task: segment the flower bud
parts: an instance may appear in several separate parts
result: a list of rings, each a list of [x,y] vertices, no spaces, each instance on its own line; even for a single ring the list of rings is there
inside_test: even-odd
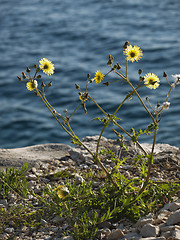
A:
[[[120,64],[117,62],[116,66],[117,64],[117,69],[120,70],[121,68]]]
[[[111,84],[108,82],[103,83],[104,85],[109,86]]]
[[[51,87],[52,85],[52,81],[50,81],[48,85],[48,87]]]
[[[111,55],[109,55],[109,59],[107,63],[107,65],[112,65],[113,63],[113,59],[115,58]]]
[[[39,79],[43,76],[39,75],[35,78]]]
[[[29,73],[31,72],[29,71],[31,71],[29,67],[27,67],[26,72]]]
[[[123,47],[125,50],[130,43],[129,42],[129,41],[126,41]]]
[[[163,71],[163,77],[167,78],[166,77],[168,76],[165,71],[164,73]]]
[[[80,86],[79,85],[75,83],[75,85],[76,89],[80,89]]]
[[[88,72],[87,77],[88,80],[90,78],[90,74]]]
[[[36,69],[36,72],[40,72],[41,70],[38,66]]]
[[[139,75],[143,74],[142,73],[142,69],[139,69],[138,72]]]
[[[46,86],[44,82],[42,82],[41,85],[42,89],[43,88]]]
[[[37,64],[35,64],[34,66],[35,70],[37,68]]]
[[[23,71],[22,74],[23,79],[26,79],[27,77],[25,73]]]
[[[19,81],[22,81],[22,78],[18,76],[17,77]]]

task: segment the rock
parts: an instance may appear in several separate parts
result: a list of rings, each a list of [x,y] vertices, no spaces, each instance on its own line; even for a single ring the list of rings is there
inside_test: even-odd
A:
[[[180,210],[176,210],[178,211],[172,213],[168,218],[166,222],[167,225],[172,225],[180,223]]]
[[[159,227],[157,226],[155,226],[149,223],[148,223],[146,224],[142,227],[142,228],[140,232],[143,237],[156,237],[159,233]]]
[[[15,229],[13,228],[7,228],[6,227],[5,232],[10,234],[14,232]]]
[[[64,236],[59,239],[60,240],[74,240],[74,238],[70,236]]]
[[[180,203],[176,202],[172,202],[169,206],[168,209],[171,211],[175,211],[179,209],[180,209]]]
[[[57,144],[45,144],[32,146],[28,147],[11,149],[0,149],[0,165],[1,169],[5,169],[7,167],[21,167],[23,163],[28,163],[29,167],[33,167],[38,168],[39,163],[47,163],[47,162],[51,163],[52,160],[56,158],[61,158],[65,156],[69,156],[69,152],[71,148],[71,147],[65,144],[59,144],[55,143]]]
[[[175,240],[179,240],[180,238],[180,229],[175,229],[173,233],[173,238],[174,236]]]
[[[117,229],[113,231],[107,236],[107,240],[118,240],[120,238],[124,238],[125,236],[123,232],[122,233],[121,229]]]

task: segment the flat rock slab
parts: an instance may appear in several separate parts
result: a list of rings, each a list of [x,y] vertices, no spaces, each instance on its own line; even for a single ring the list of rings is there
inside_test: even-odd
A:
[[[86,159],[88,157],[92,158],[85,149],[81,146],[72,147],[68,145],[64,144],[53,143],[49,144],[36,145],[22,148],[6,149],[0,149],[0,170],[11,167],[21,167],[23,163],[27,163],[31,167],[32,167],[41,162],[44,163],[49,163],[53,160],[59,160],[62,158],[67,156],[76,161],[80,158]],[[176,147],[165,144],[156,144],[154,153],[159,160],[162,157],[167,159],[171,155],[178,163],[180,159],[180,149]],[[113,150],[117,155],[120,149],[120,145],[118,141],[102,137],[100,144],[100,148],[104,148]],[[98,138],[98,136],[88,136],[81,140],[85,145],[94,152],[95,151]],[[127,141],[128,151],[132,156],[142,153],[138,149],[135,144],[130,141]],[[152,145],[144,143],[142,145],[147,152],[150,152]],[[126,158],[127,153],[126,150],[124,153]]]
[[[0,149],[0,170],[4,169],[7,167],[21,167],[23,163],[27,163],[31,167],[40,162],[49,162],[53,160],[57,160],[63,158],[61,157],[69,156],[69,152],[71,148],[71,147],[65,144],[43,144],[41,145],[36,145],[22,148],[8,149]]]

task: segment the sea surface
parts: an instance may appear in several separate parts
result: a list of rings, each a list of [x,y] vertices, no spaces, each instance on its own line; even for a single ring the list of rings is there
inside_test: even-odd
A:
[[[122,72],[125,73],[125,61],[123,53],[123,45],[127,40],[133,45],[138,45],[143,51],[143,56],[140,61],[128,64],[128,75],[135,87],[138,82],[138,69],[143,69],[143,74],[152,73],[157,74],[161,82],[160,88],[153,90],[145,88],[138,90],[143,100],[148,96],[153,109],[158,103],[163,104],[170,87],[163,76],[164,70],[168,75],[168,81],[173,82],[172,74],[180,74],[180,0],[152,0],[148,1],[140,0],[56,0],[0,0],[0,148],[16,148],[45,143],[71,143],[69,136],[63,131],[44,105],[39,97],[35,96],[33,92],[27,91],[25,82],[20,82],[16,79],[29,65],[32,76],[34,72],[33,66],[42,58],[47,58],[55,64],[55,74],[48,77],[43,74],[43,80],[47,85],[51,79],[53,85],[46,93],[47,98],[58,113],[63,114],[67,108],[69,116],[79,104],[78,90],[74,88],[76,82],[84,90],[86,86],[86,77],[89,72],[92,78],[97,70],[102,70],[105,75],[109,70],[107,63],[109,54],[113,55],[115,63],[119,62],[122,68]],[[176,86],[169,95],[170,109],[162,113],[157,138],[157,143],[166,143],[176,146],[180,146],[180,86]],[[127,93],[131,90],[127,83],[121,81],[108,86],[92,83],[88,88],[89,93],[107,113],[112,114]],[[76,135],[82,138],[88,135],[98,135],[102,129],[102,124],[98,120],[90,121],[104,114],[89,100],[85,103],[88,112],[85,116],[82,106],[77,111],[70,123]],[[122,119],[118,123],[128,132],[133,126],[136,130],[143,129],[152,121],[135,95],[132,100],[125,103],[116,116]],[[111,128],[118,130],[116,126],[110,125],[102,135],[108,138],[116,138]],[[118,80],[117,75],[113,74],[105,77],[104,82]],[[152,142],[152,135],[140,137],[139,142]],[[38,80],[40,86],[42,81]]]

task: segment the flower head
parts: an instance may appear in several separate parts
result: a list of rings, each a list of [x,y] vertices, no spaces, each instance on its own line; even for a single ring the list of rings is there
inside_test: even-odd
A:
[[[53,191],[55,191],[60,199],[62,199],[66,197],[68,197],[66,196],[70,193],[69,192],[68,188],[63,185],[60,185],[56,187]]]
[[[152,73],[153,74],[149,73],[145,75],[144,78],[144,83],[147,87],[151,89],[155,89],[158,88],[160,80],[159,79],[156,75]]]
[[[30,91],[32,91],[36,89],[38,85],[37,81],[35,80],[33,80],[29,82],[26,84],[27,89]]]
[[[95,73],[95,77],[94,78],[96,82],[96,84],[99,84],[101,81],[105,76],[104,73],[103,75],[101,70],[99,70]]]
[[[40,69],[42,69],[45,74],[50,75],[54,73],[54,68],[55,70],[54,65],[53,63],[52,65],[52,62],[45,58],[44,58],[39,61],[40,65],[39,64]]]
[[[162,107],[164,110],[168,110],[170,106],[170,102],[167,102],[167,101],[163,103]]]
[[[175,87],[175,86],[180,84],[180,74],[175,74],[177,75],[172,75],[173,79],[174,77],[174,82],[173,86]]]
[[[125,48],[124,53],[125,57],[126,55],[126,60],[128,61],[135,62],[133,61],[138,61],[142,56],[143,55],[142,51],[138,46],[134,46],[134,48],[132,45],[129,45]]]

